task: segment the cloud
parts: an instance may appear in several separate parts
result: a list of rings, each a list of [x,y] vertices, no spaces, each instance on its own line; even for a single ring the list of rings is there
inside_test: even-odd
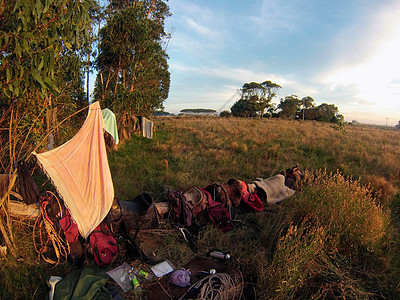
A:
[[[239,88],[246,82],[262,82],[266,80],[270,80],[281,85],[290,84],[291,82],[283,77],[272,73],[260,72],[256,72],[250,69],[235,68],[233,67],[221,65],[216,65],[211,67],[207,66],[192,67],[187,65],[177,64],[171,64],[170,67],[173,73],[175,71],[182,72],[192,74],[196,74],[201,76],[205,76],[209,78],[214,78],[223,79],[229,82],[238,83],[237,88]]]
[[[206,51],[206,49],[218,49],[223,47],[230,35],[225,28],[224,14],[210,9],[204,5],[200,6],[196,4],[187,1],[171,0],[169,4],[172,13],[172,17],[166,20],[166,27],[168,32],[169,24],[173,24],[171,45],[174,47],[178,47],[178,51],[182,50],[195,53],[200,51],[198,50]]]
[[[400,74],[398,70],[400,69],[400,61],[399,57],[400,49],[400,20],[396,27],[395,25],[396,30],[390,38],[382,43],[380,47],[376,51],[372,57],[365,61],[351,66],[338,67],[327,74],[323,80],[324,83],[335,86],[340,85],[345,86],[352,85],[356,87],[356,91],[355,98],[363,99],[371,103],[382,102],[397,102],[400,97],[400,90],[399,86],[400,78]]]

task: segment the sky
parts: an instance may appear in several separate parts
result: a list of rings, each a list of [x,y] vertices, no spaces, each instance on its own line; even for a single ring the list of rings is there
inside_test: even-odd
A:
[[[167,47],[171,78],[169,97],[164,103],[165,111],[176,114],[184,108],[201,108],[214,109],[218,111],[228,110],[240,98],[238,91],[245,83],[271,81],[282,86],[273,102],[278,104],[280,99],[290,95],[297,95],[300,99],[310,95],[318,106],[323,103],[334,104],[347,121],[357,121],[363,123],[393,126],[400,120],[400,0],[249,0],[168,0],[172,16],[166,20],[165,30],[172,35]]]

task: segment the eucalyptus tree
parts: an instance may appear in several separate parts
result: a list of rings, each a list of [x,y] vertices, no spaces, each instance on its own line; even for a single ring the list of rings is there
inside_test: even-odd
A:
[[[241,93],[241,99],[245,101],[250,101],[257,105],[252,105],[253,108],[259,111],[262,118],[266,109],[270,107],[272,99],[276,96],[276,91],[281,88],[281,86],[270,81],[264,81],[263,83],[259,83],[255,82],[245,83],[240,91]],[[246,105],[249,106],[251,105]]]
[[[90,17],[88,11],[94,4],[92,0],[34,0],[0,0],[0,127],[4,130],[0,130],[0,173],[15,174],[15,163],[28,157],[43,136],[44,118],[47,108],[51,106],[55,96],[67,91],[64,79],[76,83],[81,73],[81,69],[71,67],[67,58],[78,51],[87,43],[90,29]],[[11,225],[6,214],[0,213],[0,229],[2,237],[11,253],[17,258],[18,254],[13,244],[13,238]],[[1,202],[0,211],[4,207]]]
[[[256,99],[258,97],[255,95],[251,97],[253,98],[247,99],[240,99],[236,102],[234,104],[231,108],[231,112],[233,116],[240,117],[257,117],[257,112],[261,110],[260,105],[257,101],[252,100],[252,99]]]
[[[264,81],[261,85],[265,90],[266,100],[266,104],[264,108],[263,106],[262,114],[261,114],[263,117],[265,108],[267,108],[268,109],[273,107],[271,102],[276,96],[277,91],[282,88],[279,84],[274,83],[268,80],[269,81]]]
[[[24,145],[36,143],[39,138],[44,134],[46,110],[62,101],[62,108],[73,99],[80,99],[80,88],[72,88],[70,84],[77,86],[81,83],[82,73],[79,52],[89,41],[91,21],[89,11],[95,4],[92,0],[50,0],[0,0],[0,103],[2,117],[0,121],[2,128],[7,127],[9,131],[2,131],[1,149],[7,148],[3,141],[8,139],[4,135],[8,134],[15,140],[13,149],[18,149],[18,155],[24,155]],[[3,163],[3,156],[0,152],[0,159]],[[14,155],[10,153],[8,159]]]
[[[88,39],[90,32],[90,17],[88,11],[95,3],[91,0],[55,0],[51,1],[39,0],[34,1],[26,0],[2,0],[0,8],[0,62],[0,88],[2,92],[1,100],[3,105],[12,103],[14,101],[25,101],[30,98],[48,99],[49,94],[59,89],[58,83],[56,79],[59,69],[56,63],[61,60],[66,50],[75,51],[84,46]]]
[[[302,101],[302,105],[303,121],[305,120],[305,111],[309,109],[315,107],[314,100],[311,96],[306,96],[308,97],[304,97],[300,100]]]
[[[109,107],[116,113],[119,125],[130,127],[131,116],[138,115],[150,116],[155,109],[162,108],[164,100],[168,97],[170,81],[170,75],[168,70],[167,55],[162,46],[163,39],[166,35],[164,29],[164,20],[169,15],[169,10],[163,1],[111,1],[107,9],[108,17],[106,24],[100,30],[100,40],[96,65],[98,72],[96,80],[95,98],[101,100],[105,106]]]
[[[300,99],[299,99],[297,95],[292,95],[290,96],[286,96],[285,99],[281,99],[279,104],[278,104],[277,108],[280,109],[279,116],[285,118],[295,119],[297,117],[300,110],[301,104],[302,103]]]

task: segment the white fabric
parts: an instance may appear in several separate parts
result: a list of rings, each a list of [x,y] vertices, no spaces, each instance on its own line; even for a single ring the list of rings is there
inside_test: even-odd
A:
[[[153,122],[149,120],[144,117],[142,119],[143,137],[145,137],[149,139],[152,139],[153,137]]]
[[[118,144],[119,143],[119,139],[116,120],[115,114],[112,111],[107,108],[101,110],[103,118],[104,124],[104,130],[106,130],[113,138],[115,142],[115,144]]]
[[[77,224],[81,235],[85,238],[100,224],[107,214],[112,204],[114,196],[114,190],[110,171],[108,163],[103,133],[103,119],[99,103],[95,102],[89,106],[89,113],[82,127],[72,139],[59,147],[47,152],[40,154],[34,153],[42,167],[50,178],[57,189],[72,217]]]
[[[265,191],[267,197],[266,202],[269,204],[273,204],[284,200],[290,197],[295,194],[295,191],[285,186],[285,177],[280,174],[271,177],[263,180],[257,181],[253,181],[252,183],[248,184],[248,188],[250,193],[254,190],[255,186]]]

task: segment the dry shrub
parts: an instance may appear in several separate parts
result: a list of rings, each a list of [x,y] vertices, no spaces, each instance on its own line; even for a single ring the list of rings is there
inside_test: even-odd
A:
[[[385,238],[390,231],[389,227],[390,217],[374,199],[370,188],[363,185],[359,182],[343,176],[339,173],[332,174],[328,174],[324,171],[318,171],[314,174],[307,172],[306,175],[305,184],[301,192],[297,194],[296,201],[299,210],[303,216],[310,215],[319,221],[327,230],[330,235],[338,238],[339,244],[337,245],[342,252],[347,252],[353,248],[363,247],[364,249],[372,252],[382,248]]]
[[[399,192],[399,190],[392,182],[381,176],[375,175],[367,175],[365,178],[365,182],[369,183],[375,192],[374,194],[376,199],[383,205],[386,207],[390,207],[390,205],[391,205],[395,195]]]
[[[270,299],[294,299],[299,292],[308,284],[310,280],[324,271],[327,267],[324,261],[324,241],[327,236],[323,227],[312,227],[306,222],[298,226],[291,225],[288,229],[287,233],[281,239],[278,244],[276,253],[270,267],[266,270],[260,269],[260,284],[265,287],[264,296]]]
[[[336,298],[347,299],[367,298],[372,294],[365,291],[358,281],[352,278],[346,265],[346,259],[342,262],[336,252],[331,246],[334,239],[323,225],[313,220],[306,217],[297,225],[290,225],[287,231],[278,242],[277,248],[273,259],[270,266],[265,269],[259,268],[259,286],[265,290],[261,293],[262,298],[271,299],[334,299]]]

